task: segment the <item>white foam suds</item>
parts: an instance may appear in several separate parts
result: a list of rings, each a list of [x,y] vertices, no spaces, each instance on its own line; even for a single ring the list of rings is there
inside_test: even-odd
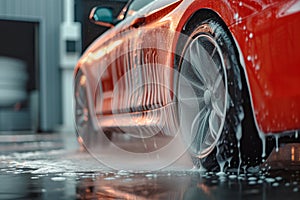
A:
[[[256,181],[258,179],[255,177],[249,177],[248,180],[251,181]]]
[[[263,182],[263,180],[258,180],[257,182],[258,184],[262,184]]]
[[[265,178],[265,181],[269,183],[271,183],[275,182],[275,179],[273,178]]]
[[[220,172],[216,174],[218,175],[219,173],[219,175],[223,173],[224,173],[224,167],[226,163],[226,161],[222,160],[221,156],[219,152],[219,148],[217,145],[217,152],[216,159],[220,168]]]
[[[240,146],[240,142],[242,135],[242,131],[241,126],[240,124],[237,128],[236,136],[237,140],[238,153],[239,159],[239,165],[237,171],[238,169],[238,174],[240,174],[240,168],[242,163],[241,154]]]
[[[231,174],[233,175],[229,175],[228,178],[231,179],[236,179],[237,177],[237,175]]]
[[[260,131],[259,132],[259,136],[261,140],[262,144],[262,155],[261,155],[263,159],[266,155],[266,137],[264,133]]]
[[[156,178],[157,176],[157,174],[146,174],[145,176],[148,178]]]
[[[262,179],[265,179],[266,177],[263,175],[258,178]]]
[[[221,171],[215,174],[218,176],[225,176],[226,175],[225,172]]]
[[[248,184],[251,185],[256,185],[256,181],[249,181]]]
[[[115,180],[115,177],[107,177],[102,180]]]
[[[279,183],[277,182],[275,182],[271,185],[274,187],[278,187],[279,185]]]
[[[64,175],[62,176],[71,177],[75,177],[79,174],[77,174],[73,172],[67,172],[62,174]]]
[[[120,170],[116,173],[119,175],[124,176],[128,176],[130,173],[128,171],[124,170]]]
[[[65,181],[67,179],[64,177],[52,177],[51,180],[54,181]]]
[[[226,161],[219,161],[218,164],[219,162],[220,169],[220,173],[224,173],[224,168]]]
[[[274,135],[276,143],[276,152],[280,151],[279,150],[279,135],[277,134],[275,135]]]

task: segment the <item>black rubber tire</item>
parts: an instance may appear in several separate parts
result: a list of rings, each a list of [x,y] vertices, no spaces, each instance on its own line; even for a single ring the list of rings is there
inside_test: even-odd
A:
[[[226,162],[225,168],[231,167],[234,168],[245,166],[247,167],[259,165],[262,161],[262,142],[258,134],[253,117],[253,113],[251,105],[249,92],[247,86],[245,75],[240,63],[237,49],[234,44],[234,40],[226,26],[220,18],[214,14],[207,13],[204,15],[194,16],[184,28],[181,33],[189,37],[188,38],[182,37],[177,46],[177,52],[180,56],[175,56],[175,64],[178,63],[177,69],[180,73],[182,58],[184,54],[184,50],[191,40],[200,34],[205,34],[213,37],[221,49],[226,69],[228,86],[229,106],[226,111],[225,122],[221,134],[213,151],[206,157],[200,158],[193,155],[192,158],[194,165],[198,167],[202,166],[203,167],[210,171],[219,171],[220,169],[219,162]],[[240,141],[240,148],[238,148],[237,132],[241,127],[242,137]],[[273,148],[273,144],[267,144],[266,155],[269,155]],[[204,24],[210,28],[204,29],[199,28]]]

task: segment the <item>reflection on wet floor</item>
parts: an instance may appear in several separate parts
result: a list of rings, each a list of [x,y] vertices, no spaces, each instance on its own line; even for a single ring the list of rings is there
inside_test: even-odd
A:
[[[296,144],[286,144],[282,147],[278,149],[280,150],[277,152],[274,150],[268,159],[268,161],[267,163],[274,169],[286,169],[284,168],[293,169],[300,169],[300,144],[294,143]]]
[[[86,152],[80,151],[73,135],[69,134],[68,138],[63,137],[59,134],[50,134],[35,136],[1,136],[0,147],[1,151],[0,160],[0,199],[273,199],[299,199],[300,195],[300,144],[287,144],[280,147],[278,153],[274,150],[266,162],[260,167],[242,173],[238,175],[234,172],[218,173],[196,171],[190,168],[175,168],[170,167],[160,171],[138,171],[112,170],[103,165],[93,158]]]
[[[0,135],[0,150],[1,154],[6,154],[16,152],[25,152],[32,151],[47,150],[60,149],[64,148],[64,144],[61,135],[57,134],[34,134],[26,135],[28,134],[23,134],[21,135]]]
[[[76,188],[78,198],[87,199],[103,198],[106,199],[246,199],[257,199],[264,197],[263,199],[281,199],[288,195],[290,200],[299,198],[299,186],[300,176],[299,171],[295,172],[286,172],[294,178],[288,180],[281,174],[279,175],[275,172],[270,171],[268,175],[261,173],[256,174],[226,175],[219,176],[213,173],[191,172],[172,172],[133,174],[127,174],[118,172],[114,174],[96,175],[95,178],[87,178],[78,183]]]

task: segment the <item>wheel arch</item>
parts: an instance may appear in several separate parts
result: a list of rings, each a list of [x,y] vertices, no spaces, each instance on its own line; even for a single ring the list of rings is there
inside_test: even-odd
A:
[[[86,78],[86,96],[88,103],[88,108],[92,115],[95,116],[96,116],[95,112],[94,99],[92,93],[92,89],[90,77],[91,79],[91,77],[88,72],[85,68],[84,65],[80,65],[82,66],[77,66],[74,72],[73,91],[74,96],[73,105],[73,112],[75,112],[75,103],[76,99],[75,94],[76,80],[82,76],[85,76]],[[98,124],[95,119],[92,119],[91,121],[92,125],[95,130],[98,128]],[[75,123],[75,119],[74,117],[74,121]]]
[[[240,47],[234,35],[230,30],[229,27],[231,22],[231,18],[229,20],[227,15],[225,20],[220,15],[220,14],[212,9],[208,8],[201,8],[193,13],[183,25],[180,29],[180,33],[185,35],[185,33],[189,31],[187,30],[193,28],[193,23],[194,25],[197,21],[206,20],[212,17],[220,23],[223,27],[231,41],[234,46],[234,51],[237,56],[238,65],[241,72],[240,74],[242,75],[245,81],[245,85],[247,88],[247,92],[249,96],[249,100],[251,105],[253,120],[255,124],[256,129],[260,137],[264,136],[265,134],[260,128],[258,124],[258,121],[255,115],[255,110],[253,102],[252,94],[251,92],[249,80],[246,68],[246,65],[244,57]],[[181,52],[186,41],[182,42],[179,42],[180,38],[179,38],[176,45],[175,50],[176,53],[174,61],[174,69],[180,71],[178,64],[180,60],[180,56],[182,52]],[[177,80],[175,78],[174,89],[177,84]]]
[[[227,24],[231,24],[231,19],[227,20],[226,19],[227,23],[225,21],[217,12],[209,8],[201,8],[190,15],[187,20],[183,24],[179,23],[179,27],[178,25],[179,30],[177,30],[180,34],[178,39],[175,43],[175,49],[176,55],[181,55],[183,47],[185,44],[187,38],[186,34],[189,30],[194,28],[193,25],[199,21],[203,21],[213,17],[216,20],[220,23],[226,32],[229,37],[235,45],[235,47],[234,51],[239,55],[238,49],[237,48],[236,41],[233,37],[233,35],[230,31]],[[179,70],[178,66],[175,64],[177,64],[175,61],[174,66],[175,70]],[[185,40],[181,41],[182,40],[181,36],[182,36],[185,35]]]

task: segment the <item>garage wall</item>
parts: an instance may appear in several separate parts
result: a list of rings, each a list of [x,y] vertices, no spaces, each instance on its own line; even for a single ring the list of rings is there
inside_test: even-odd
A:
[[[40,63],[39,72],[40,110],[39,126],[42,131],[53,131],[61,121],[61,81],[59,65],[59,29],[62,18],[62,0],[0,0],[0,19],[9,19],[29,21],[36,21],[40,23],[39,31],[40,39],[39,46],[40,52],[39,58]]]

